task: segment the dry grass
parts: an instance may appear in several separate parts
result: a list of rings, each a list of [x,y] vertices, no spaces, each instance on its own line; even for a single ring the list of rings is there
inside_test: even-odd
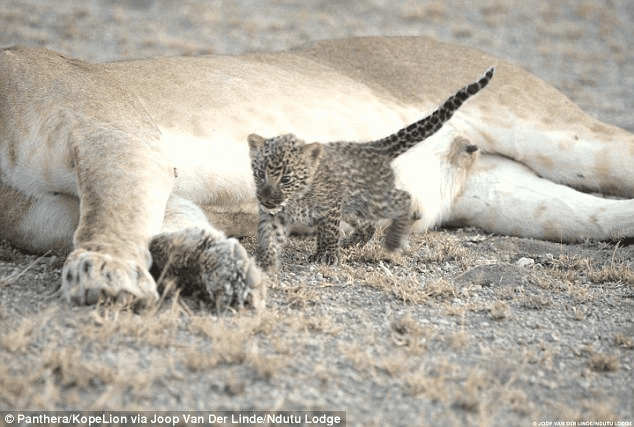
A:
[[[394,319],[390,322],[391,338],[395,345],[401,347],[405,347],[410,354],[419,355],[423,354],[427,348],[427,343],[432,337],[433,333],[432,328],[428,326],[424,327],[420,325],[408,314]]]
[[[508,318],[510,315],[510,308],[509,304],[504,301],[497,301],[492,304],[489,310],[491,317],[495,320],[502,320]]]
[[[596,371],[603,372],[611,372],[618,371],[620,367],[619,355],[609,355],[597,352],[592,354],[591,354],[589,362],[591,368]]]
[[[402,387],[410,397],[443,406],[446,412],[482,425],[490,425],[500,405],[521,416],[529,416],[538,406],[529,391],[517,386],[514,374],[502,381],[496,370],[474,364],[460,365],[452,360],[479,351],[485,358],[509,357],[497,342],[507,338],[500,328],[512,328],[514,321],[531,312],[559,308],[553,297],[565,297],[570,302],[570,315],[581,323],[586,317],[587,305],[596,301],[598,272],[611,281],[630,270],[615,255],[604,264],[590,258],[557,256],[541,267],[537,264],[517,272],[515,267],[508,270],[518,282],[493,276],[464,280],[465,273],[490,262],[466,252],[459,239],[428,235],[417,237],[407,253],[386,257],[378,242],[368,249],[355,248],[339,266],[313,265],[307,274],[300,269],[289,273],[293,279],[271,287],[273,302],[262,312],[231,312],[218,316],[195,308],[176,293],[162,300],[160,304],[138,313],[121,304],[104,304],[62,321],[59,310],[43,311],[28,317],[0,337],[0,349],[6,354],[28,356],[35,347],[42,355],[27,375],[8,362],[0,371],[0,401],[10,406],[52,407],[50,402],[84,403],[88,394],[91,408],[125,407],[127,402],[141,406],[159,388],[171,389],[173,382],[187,382],[189,378],[214,378],[213,392],[232,397],[248,396],[250,386],[275,388],[292,376],[314,383],[317,388],[343,387],[346,381],[339,377],[342,365],[354,371],[356,381],[369,382],[377,387]],[[381,322],[356,310],[356,325],[351,327],[341,316],[348,312],[334,302],[341,293],[356,295],[355,289],[364,287],[380,291],[368,293],[385,308]],[[554,372],[563,356],[558,345],[539,338],[536,343],[527,338],[525,351],[512,357],[518,364]],[[585,348],[588,373],[618,372],[623,363],[622,353],[610,355]],[[488,328],[496,328],[491,342],[484,341],[470,318],[474,315],[490,319]],[[75,332],[64,340],[54,340],[44,334],[46,326],[58,330],[70,327]],[[631,336],[614,334],[614,346],[626,351],[632,348]],[[307,243],[299,240],[288,249],[290,259],[299,258]],[[602,412],[603,406],[595,405],[577,413]],[[310,359],[327,352],[329,362]],[[439,266],[452,265],[452,274],[444,274]],[[419,315],[430,311],[436,313],[422,322]],[[540,382],[552,389],[554,382],[544,377]],[[506,274],[502,265],[491,271]]]
[[[289,306],[294,309],[304,309],[319,302],[321,295],[317,286],[308,286],[304,283],[301,283],[297,286],[287,287],[283,288],[287,298]]]
[[[417,278],[413,277],[399,277],[394,275],[385,269],[389,274],[381,274],[380,272],[374,271],[367,275],[363,285],[373,287],[393,296],[399,300],[407,304],[421,304],[429,299]]]
[[[466,350],[472,339],[471,334],[463,329],[450,335],[449,335],[448,339],[450,347],[453,351],[462,351]]]
[[[593,260],[587,257],[561,255],[552,259],[552,267],[548,272],[555,278],[569,282],[581,282],[588,280],[592,283],[598,283],[598,284],[611,282],[616,283],[634,284],[634,269],[623,259],[617,256],[619,245],[614,246],[610,262],[597,266]]]
[[[430,400],[445,403],[449,402],[450,396],[450,391],[454,377],[461,369],[456,365],[451,363],[445,358],[441,358],[438,362],[431,366],[423,366],[409,373],[404,379],[407,388],[413,396],[423,395]]]
[[[18,281],[22,277],[34,266],[51,253],[51,251],[47,251],[46,253],[37,258],[24,268],[12,273],[12,274],[4,277],[0,277],[0,286],[7,286],[12,284]]]
[[[467,411],[476,413],[480,413],[485,402],[483,398],[484,390],[488,388],[489,377],[490,379],[489,373],[477,368],[472,368],[461,389],[455,393],[453,398],[454,402],[453,405]]]
[[[420,262],[434,264],[441,264],[449,262],[455,262],[461,270],[463,270],[476,264],[473,252],[464,246],[464,242],[455,236],[436,231],[429,231],[423,234],[416,235],[411,239],[412,246],[419,247],[417,254]]]
[[[425,21],[440,22],[444,20],[448,12],[445,4],[438,0],[422,3],[417,1],[411,0],[407,2],[401,15],[406,21]]]
[[[627,337],[622,334],[618,333],[614,335],[613,339],[616,346],[622,347],[625,349],[630,350],[634,349],[634,337]]]
[[[27,352],[36,340],[40,338],[45,334],[44,330],[49,321],[58,311],[58,307],[51,307],[42,311],[35,316],[24,318],[19,324],[0,336],[0,347],[15,355],[23,354]]]
[[[588,278],[594,283],[605,283],[610,282],[634,284],[634,270],[628,265],[627,265],[622,261],[613,261],[608,265],[601,266],[597,269],[593,268],[591,264],[588,269]]]

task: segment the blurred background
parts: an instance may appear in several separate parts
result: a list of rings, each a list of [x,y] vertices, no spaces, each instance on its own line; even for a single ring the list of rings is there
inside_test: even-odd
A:
[[[3,0],[0,4],[0,47],[21,44],[43,46],[91,61],[108,61],[162,55],[234,54],[254,51],[287,49],[312,40],[340,37],[374,35],[421,35],[482,49],[522,66],[553,84],[596,117],[634,131],[634,0],[372,0],[364,1],[324,0],[293,1],[287,0],[172,0],[47,0]]]

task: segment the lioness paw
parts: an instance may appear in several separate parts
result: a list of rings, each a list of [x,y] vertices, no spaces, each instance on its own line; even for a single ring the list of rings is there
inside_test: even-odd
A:
[[[79,305],[94,304],[102,297],[115,300],[130,298],[143,302],[153,302],[159,299],[155,282],[149,273],[147,269],[135,262],[117,258],[107,254],[81,249],[77,249],[70,254],[65,263],[62,274],[62,282],[61,291],[64,298],[68,301]]]
[[[260,269],[239,242],[232,238],[228,239],[223,236],[206,230],[192,228],[181,231],[160,234],[153,239],[150,245],[150,249],[154,262],[162,271],[159,284],[172,280],[181,288],[192,293],[202,291],[204,298],[220,309],[233,306],[239,308],[246,305],[259,309],[263,307],[265,290]]]
[[[243,246],[237,240],[230,238],[208,248],[201,256],[200,261],[203,266],[202,277],[209,295],[215,295],[216,302],[220,307],[250,305],[258,309],[262,308],[264,301],[264,287],[262,283],[262,275],[253,258],[249,256]]]

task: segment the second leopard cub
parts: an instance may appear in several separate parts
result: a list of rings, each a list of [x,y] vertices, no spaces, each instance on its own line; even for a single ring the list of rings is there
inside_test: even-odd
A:
[[[390,164],[397,157],[438,131],[467,99],[485,87],[494,76],[493,66],[478,80],[460,89],[431,114],[387,137],[375,141],[363,143],[341,142],[307,144],[291,133],[268,139],[253,134],[248,137],[252,170],[255,178],[259,211],[258,239],[256,254],[258,264],[269,273],[276,270],[281,249],[286,240],[290,224],[300,224],[317,228],[317,250],[308,260],[334,263],[338,261],[340,226],[342,218],[356,229],[343,245],[364,244],[374,234],[374,222],[383,219],[393,220],[386,231],[385,246],[390,251],[397,249],[416,218],[411,214],[411,194],[396,188],[394,172]],[[474,145],[462,144],[460,153],[472,158],[478,148]]]

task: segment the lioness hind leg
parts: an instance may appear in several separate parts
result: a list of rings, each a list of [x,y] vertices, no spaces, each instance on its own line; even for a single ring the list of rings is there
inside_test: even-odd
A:
[[[634,229],[634,199],[617,200],[604,198],[580,192],[568,187],[537,176],[534,172],[525,166],[501,156],[484,155],[478,163],[473,173],[469,175],[463,194],[455,202],[451,217],[446,223],[458,225],[469,224],[496,233],[536,238],[560,242],[572,242],[586,239],[607,240],[631,236]]]

